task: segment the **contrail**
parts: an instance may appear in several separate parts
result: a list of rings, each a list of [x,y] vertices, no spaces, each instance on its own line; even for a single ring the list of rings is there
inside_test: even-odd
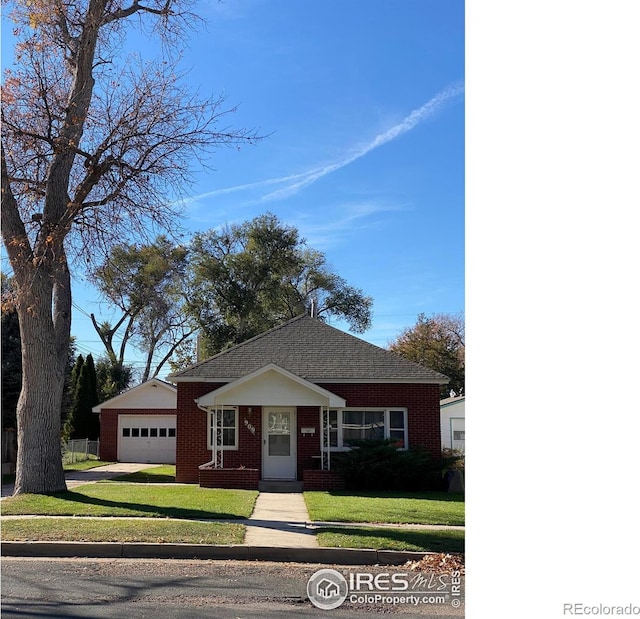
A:
[[[432,117],[449,102],[464,93],[464,83],[456,82],[442,90],[422,106],[414,110],[400,122],[377,136],[350,155],[338,161],[300,173],[216,190],[199,195],[184,201],[185,204],[204,198],[226,194],[270,185],[294,182],[284,187],[264,195],[260,200],[268,201],[293,195],[301,189],[315,182],[321,178],[358,160],[374,150],[394,140],[400,136],[412,130],[418,125]]]

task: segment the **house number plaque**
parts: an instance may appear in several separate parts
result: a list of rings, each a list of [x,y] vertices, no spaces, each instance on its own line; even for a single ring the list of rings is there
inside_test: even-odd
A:
[[[245,418],[244,420],[244,424],[247,429],[253,434],[255,435],[256,429],[252,424],[247,421],[249,420]]]

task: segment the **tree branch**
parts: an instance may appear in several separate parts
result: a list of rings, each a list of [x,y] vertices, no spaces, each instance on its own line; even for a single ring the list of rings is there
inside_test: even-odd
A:
[[[33,257],[33,250],[24,224],[20,216],[18,204],[13,193],[7,169],[4,146],[2,142],[0,155],[1,175],[1,203],[2,235],[11,265],[15,273],[22,273],[24,277],[32,262],[28,258]]]

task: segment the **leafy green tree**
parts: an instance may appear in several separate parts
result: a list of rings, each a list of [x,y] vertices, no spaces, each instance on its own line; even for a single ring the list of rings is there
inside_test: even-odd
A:
[[[193,334],[196,325],[185,309],[185,275],[187,264],[187,251],[185,247],[175,245],[164,236],[159,236],[153,243],[146,245],[117,245],[112,248],[106,261],[93,272],[93,279],[100,293],[122,313],[113,326],[106,322],[99,323],[95,316],[91,315],[94,327],[104,345],[109,359],[114,367],[123,367],[126,348],[130,343],[145,353],[145,366],[142,376],[142,383],[152,376],[156,376],[177,348]],[[117,351],[114,339],[117,334],[121,338]]]
[[[202,345],[206,354],[213,354],[231,345],[239,343],[300,314],[312,313],[321,319],[331,316],[347,320],[352,331],[362,332],[370,327],[372,299],[337,275],[328,266],[324,254],[308,247],[296,228],[282,224],[274,214],[268,213],[250,221],[194,235],[190,254],[190,286],[188,308],[203,332]]]
[[[465,327],[463,314],[449,314],[441,313],[429,317],[425,314],[420,314],[416,324],[412,327],[404,330],[392,344],[390,344],[389,349],[412,361],[416,362],[444,374],[450,378],[450,383],[441,387],[441,394],[443,398],[448,397],[452,391],[459,395],[464,394],[465,376]]]
[[[197,18],[188,9],[192,2],[177,0],[122,1],[92,0],[12,0],[2,18],[11,19],[16,43],[14,65],[4,73],[1,104],[2,124],[0,165],[2,237],[15,281],[22,342],[22,388],[17,407],[18,454],[15,493],[51,493],[67,488],[60,456],[60,413],[64,391],[72,315],[71,266],[81,264],[116,242],[146,235],[149,223],[166,230],[175,230],[180,211],[169,196],[186,194],[196,164],[218,147],[252,143],[257,137],[252,131],[217,128],[226,113],[222,96],[200,100],[185,88],[179,64],[181,42],[186,43],[186,32],[197,24]],[[139,29],[163,49],[154,58],[124,53],[127,30]]]

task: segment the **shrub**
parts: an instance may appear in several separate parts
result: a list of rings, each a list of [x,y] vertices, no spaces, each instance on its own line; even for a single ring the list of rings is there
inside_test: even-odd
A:
[[[443,447],[442,450],[442,454],[443,458],[451,459],[452,462],[449,468],[464,471],[465,467],[465,454],[464,449]]]
[[[355,441],[350,451],[337,454],[333,457],[333,468],[343,476],[346,488],[352,490],[399,490],[404,491],[437,490],[443,489],[443,471],[453,467],[460,457],[453,454],[438,458],[434,458],[422,448],[413,448],[406,450],[398,450],[394,445],[394,440]]]

